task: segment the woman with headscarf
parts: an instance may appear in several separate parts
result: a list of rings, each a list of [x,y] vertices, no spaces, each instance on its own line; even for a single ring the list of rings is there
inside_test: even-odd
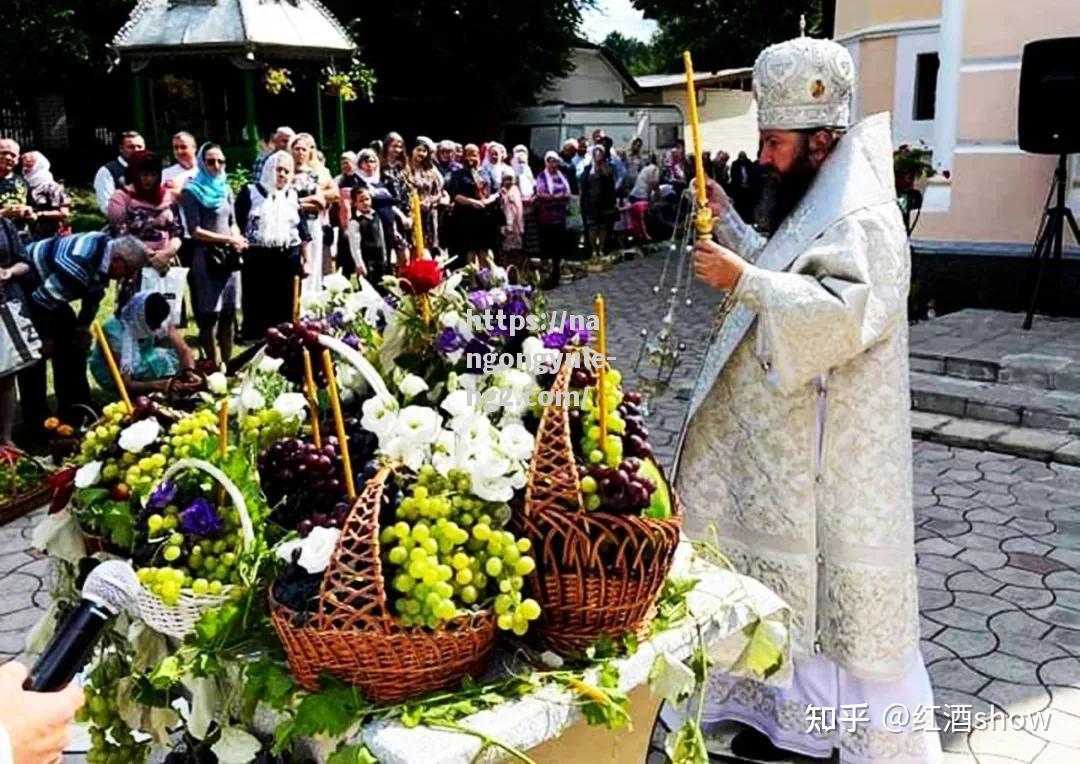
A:
[[[505,161],[507,157],[506,149],[500,142],[490,142],[487,147],[486,155],[482,154],[485,160],[480,172],[485,175],[485,179],[488,183],[489,188],[497,190],[501,187],[504,170],[511,167]]]
[[[117,189],[109,200],[106,210],[110,232],[115,237],[130,235],[142,242],[149,258],[149,265],[161,272],[167,271],[180,249],[182,229],[173,205],[173,196],[161,182],[162,172],[161,163],[153,152],[143,150],[132,153],[125,171],[126,184]],[[120,284],[117,301],[117,310],[122,309],[130,297],[141,289],[141,274]]]
[[[400,224],[396,199],[384,181],[379,156],[374,149],[363,149],[358,156],[360,182],[357,187],[365,188],[370,192],[372,209],[379,218],[385,242],[385,250],[388,258],[390,253],[395,251],[397,241],[400,237],[396,232]]]
[[[607,234],[609,223],[615,217],[617,204],[615,171],[608,159],[607,149],[601,144],[592,148],[592,162],[586,167],[581,180],[581,206],[586,228],[586,232],[594,257],[598,257],[606,253]]]
[[[548,151],[545,155],[545,167],[536,178],[535,201],[541,257],[551,262],[551,271],[543,285],[546,290],[558,285],[560,279],[561,261],[567,242],[566,227],[568,210],[571,194],[571,187],[566,175],[560,170],[561,161],[559,155],[553,151]]]
[[[518,178],[513,168],[504,168],[500,190],[500,206],[503,216],[503,224],[500,231],[500,251],[495,263],[505,267],[514,267],[520,279],[524,265],[523,249],[524,243],[524,205],[520,189],[517,184]]]
[[[448,192],[453,203],[451,222],[452,228],[452,248],[457,256],[459,267],[469,263],[482,264],[490,257],[490,252],[497,244],[497,237],[500,224],[496,216],[501,217],[501,211],[497,205],[500,198],[498,185],[492,186],[480,169],[480,152],[476,144],[467,144],[464,149],[464,166],[452,174]]]
[[[170,306],[164,295],[153,292],[143,292],[133,296],[118,317],[110,317],[102,327],[113,355],[117,360],[125,387],[130,393],[141,394],[167,391],[171,380],[181,369],[194,369],[193,355],[180,332],[169,322]],[[90,355],[89,366],[92,375],[102,389],[116,396],[117,390],[101,347],[96,344]],[[167,343],[168,347],[157,347],[158,341]]]
[[[443,182],[441,174],[435,166],[433,157],[434,145],[428,141],[418,140],[412,151],[406,177],[409,190],[417,192],[420,198],[421,221],[411,221],[412,225],[422,224],[425,247],[433,253],[438,251],[438,216],[439,206],[444,197]]]
[[[337,245],[335,263],[342,274],[348,277],[355,272],[354,262],[349,248],[350,244],[346,231],[351,215],[351,191],[359,182],[357,165],[358,157],[357,152],[347,151],[341,154],[340,174],[333,179],[341,199],[330,206],[328,213],[329,224],[337,233],[336,239]]]
[[[294,172],[291,183],[299,198],[300,208],[308,227],[311,238],[308,256],[304,269],[306,276],[303,283],[303,291],[308,294],[321,290],[323,276],[329,269],[330,264],[325,255],[324,245],[330,244],[326,240],[324,227],[327,221],[326,211],[331,203],[338,200],[340,195],[328,170],[317,160],[317,147],[313,136],[308,133],[299,133],[291,139],[289,146],[294,162]]]
[[[32,211],[27,217],[31,239],[35,241],[70,233],[70,227],[67,222],[70,212],[70,202],[63,185],[57,182],[52,175],[50,162],[41,152],[31,151],[23,154],[22,159],[23,177],[28,187],[28,203]]]
[[[207,365],[216,368],[231,358],[235,317],[237,278],[235,272],[240,266],[240,255],[248,246],[235,221],[233,196],[227,181],[224,152],[218,144],[204,143],[197,154],[198,174],[184,185],[180,198],[180,209],[187,236],[194,241],[191,265],[188,276],[193,311]]]
[[[524,200],[531,199],[535,192],[535,179],[529,163],[529,151],[527,147],[520,144],[514,147],[511,165],[515,172],[521,195]]]
[[[292,155],[279,150],[265,160],[259,180],[244,188],[237,200],[236,207],[237,222],[249,244],[241,270],[243,323],[241,335],[245,341],[254,342],[262,339],[268,327],[291,320],[294,277],[301,273],[311,237],[306,220],[301,213],[299,195],[291,185],[294,165]]]

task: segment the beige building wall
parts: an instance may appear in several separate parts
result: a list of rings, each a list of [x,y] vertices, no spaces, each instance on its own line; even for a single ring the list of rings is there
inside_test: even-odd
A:
[[[726,151],[734,160],[739,151],[745,151],[751,159],[757,155],[758,139],[756,106],[751,92],[713,88],[698,90],[699,98],[704,96],[704,103],[698,107],[703,148],[715,155],[720,150]],[[685,90],[681,87],[664,88],[662,95],[663,103],[677,105],[685,115],[689,115]],[[691,133],[689,123],[684,126],[684,135],[690,152]]]
[[[837,0],[834,35],[839,38],[858,31],[885,25],[890,25],[918,20],[939,18],[941,10],[941,0]]]
[[[880,112],[893,110],[895,81],[897,40],[894,36],[862,41],[860,45],[857,88],[858,92],[858,110],[861,116],[866,116]]]

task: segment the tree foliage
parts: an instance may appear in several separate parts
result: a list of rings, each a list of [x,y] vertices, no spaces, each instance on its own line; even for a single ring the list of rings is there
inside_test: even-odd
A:
[[[651,74],[658,72],[654,47],[650,42],[645,42],[638,39],[625,36],[617,31],[611,31],[601,44],[603,48],[618,59],[632,75],[637,76]]]
[[[807,34],[819,34],[822,18],[822,0],[632,0],[634,7],[658,22],[659,30],[653,42],[654,52],[659,71],[676,72],[682,69],[681,55],[684,50],[691,50],[696,69],[701,71],[750,66],[763,47],[797,36],[799,32],[799,16],[805,13],[807,20]]]

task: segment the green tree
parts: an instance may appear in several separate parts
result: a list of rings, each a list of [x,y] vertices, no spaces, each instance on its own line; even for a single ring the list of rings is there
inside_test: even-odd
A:
[[[807,34],[819,35],[822,19],[822,0],[632,0],[634,7],[658,22],[659,28],[654,44],[656,60],[661,71],[676,72],[682,69],[681,55],[684,50],[691,50],[695,68],[701,71],[750,66],[764,47],[799,35],[799,16],[805,13],[807,20]]]
[[[636,76],[657,73],[654,48],[651,43],[625,36],[617,31],[613,31],[601,43],[602,47],[617,58],[626,68],[630,73]]]

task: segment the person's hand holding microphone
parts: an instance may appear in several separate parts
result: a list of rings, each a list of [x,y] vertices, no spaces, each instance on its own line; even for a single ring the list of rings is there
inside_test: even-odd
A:
[[[9,742],[12,764],[53,764],[60,761],[71,736],[70,727],[76,711],[85,703],[85,697],[82,688],[73,682],[57,692],[36,692],[22,689],[28,675],[28,669],[15,660],[0,666],[0,735],[0,762],[5,762],[3,745],[5,732]]]

